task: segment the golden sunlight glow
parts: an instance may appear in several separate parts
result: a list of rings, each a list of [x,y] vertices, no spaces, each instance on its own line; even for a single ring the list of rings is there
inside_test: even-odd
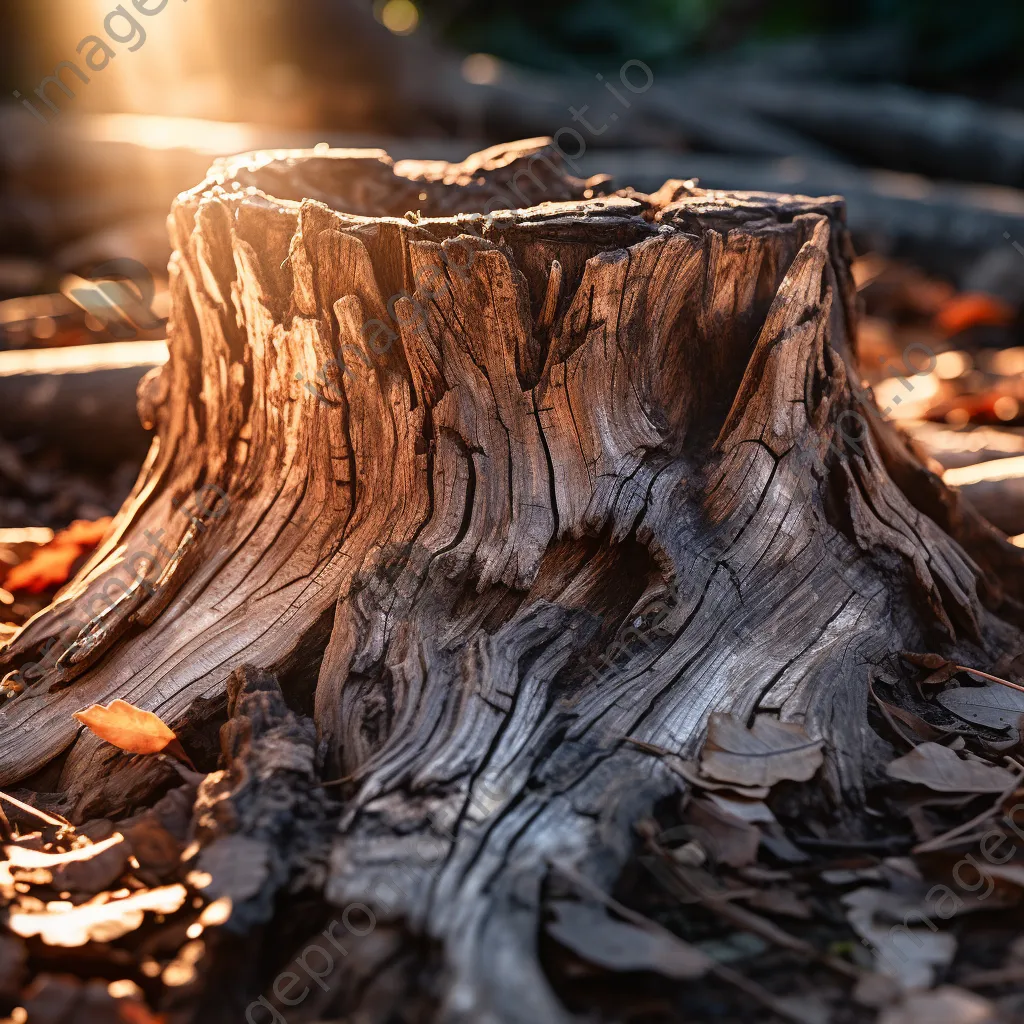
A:
[[[248,125],[195,118],[137,114],[109,114],[93,117],[81,130],[91,141],[134,143],[153,149],[188,148],[213,155],[238,152],[259,148],[259,137],[256,130]]]
[[[408,35],[415,31],[419,22],[419,12],[415,5],[409,0],[387,0],[380,9],[379,20],[392,33],[400,35]]]
[[[956,487],[979,483],[983,481],[996,481],[1019,477],[1024,471],[1024,456],[1015,456],[993,460],[969,466],[952,468],[945,471],[942,480],[949,486]]]
[[[906,378],[888,378],[878,383],[874,389],[876,401],[884,415],[900,419],[908,419],[919,418],[925,414],[930,403],[939,393],[940,386],[939,377],[935,373],[913,375]]]
[[[149,17],[129,14],[145,34],[144,42],[139,43],[126,19],[115,20],[105,33],[103,24],[117,5],[108,0],[91,0],[90,24],[86,31],[104,38],[115,51],[117,56],[95,77],[113,88],[119,109],[139,111],[160,110],[189,113],[199,110],[207,116],[215,116],[226,100],[227,84],[219,66],[218,49],[222,41],[216,37],[211,9],[204,4],[171,2]],[[128,41],[113,41],[113,32]],[[157,4],[151,0],[149,6],[157,11]]]

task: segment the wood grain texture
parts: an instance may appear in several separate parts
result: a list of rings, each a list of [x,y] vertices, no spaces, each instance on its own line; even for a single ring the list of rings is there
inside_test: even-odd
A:
[[[414,1020],[568,1021],[537,954],[540,907],[552,864],[564,863],[609,888],[632,851],[634,822],[686,783],[653,748],[695,756],[712,712],[771,712],[825,741],[824,794],[851,825],[882,750],[866,719],[868,671],[902,649],[952,651],[964,665],[1021,649],[1021,552],[924,468],[897,433],[865,410],[854,367],[855,301],[841,200],[708,191],[673,181],[654,194],[599,195],[603,184],[557,175],[524,145],[485,153],[458,167],[392,165],[378,153],[300,152],[223,161],[173,208],[171,360],[142,396],[158,431],[147,465],[105,544],[66,591],[1,652],[7,670],[38,657],[51,637],[63,653],[35,686],[0,711],[0,783],[22,780],[63,754],[57,798],[70,814],[88,794],[92,813],[111,752],[75,729],[73,710],[118,697],[159,714],[184,737],[225,706],[232,671],[234,714],[249,679],[278,676],[309,787],[312,751],[300,717],[312,718],[321,744],[315,774],[345,780],[336,812],[317,802],[308,828],[327,830],[322,892],[336,909],[386,893],[373,940],[354,945],[313,1012],[363,1009],[372,1021],[404,1008]],[[72,623],[151,537],[166,551],[155,586],[132,585],[83,630]],[[228,497],[192,519],[176,508],[211,484]],[[279,832],[260,835],[283,866]],[[525,197],[504,210],[513,181]]]

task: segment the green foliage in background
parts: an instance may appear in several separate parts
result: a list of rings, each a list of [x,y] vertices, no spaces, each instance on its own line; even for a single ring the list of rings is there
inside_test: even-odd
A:
[[[867,30],[889,31],[906,42],[907,78],[920,84],[952,87],[961,77],[979,84],[1013,81],[1024,76],[1024,0],[996,0],[968,5],[948,0],[520,0],[485,4],[476,0],[417,0],[429,19],[451,42],[468,51],[489,52],[510,61],[547,70],[606,67],[612,61],[638,58],[662,65],[684,65],[687,59],[772,39]]]

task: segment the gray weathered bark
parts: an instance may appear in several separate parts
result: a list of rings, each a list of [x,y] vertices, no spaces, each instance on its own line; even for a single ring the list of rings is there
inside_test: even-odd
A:
[[[868,670],[899,650],[941,645],[968,665],[1021,645],[1021,553],[945,489],[852,387],[856,312],[841,201],[709,191],[672,181],[654,195],[593,196],[602,185],[569,179],[522,148],[487,153],[460,167],[403,166],[401,175],[374,153],[304,153],[222,163],[173,209],[171,361],[142,397],[158,430],[148,461],[108,540],[75,581],[1,653],[6,667],[24,666],[55,640],[41,680],[0,712],[0,783],[35,777],[53,805],[72,815],[113,813],[135,767],[75,728],[73,710],[118,696],[158,713],[197,745],[225,706],[228,676],[237,668],[225,754],[240,812],[210,826],[213,836],[238,831],[273,849],[272,891],[299,875],[337,909],[372,901],[379,927],[339,959],[327,993],[316,990],[300,1014],[412,1011],[412,1019],[550,1022],[569,1018],[548,982],[537,950],[542,894],[554,862],[610,887],[632,851],[634,822],[685,784],[656,750],[696,754],[711,711],[771,712],[827,740],[823,791],[851,830],[881,743],[866,723]],[[283,770],[295,792],[311,794],[301,815],[267,795],[276,811],[325,832],[319,869],[312,839],[290,850],[251,801]],[[116,588],[137,551],[156,553],[160,576]],[[82,629],[75,620],[108,587],[120,596]],[[321,781],[342,777],[333,811],[312,795]],[[268,693],[263,725],[236,725]],[[304,716],[312,717],[321,741],[316,765]],[[288,710],[264,675],[278,676]]]

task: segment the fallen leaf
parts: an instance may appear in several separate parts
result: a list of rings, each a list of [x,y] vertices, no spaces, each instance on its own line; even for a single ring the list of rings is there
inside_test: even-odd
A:
[[[950,964],[958,947],[953,934],[931,930],[927,927],[913,928],[908,926],[913,922],[931,922],[927,908],[904,900],[897,892],[876,888],[861,888],[841,897],[851,926],[875,955],[875,971],[896,980],[904,991],[931,987],[936,969]]]
[[[881,698],[874,688],[873,681],[869,678],[869,692],[885,718],[890,719],[889,723],[893,728],[905,741],[913,743],[913,739],[905,734],[891,719],[895,719],[908,727],[917,739],[924,741],[938,740],[945,735],[944,731],[932,725],[912,712],[906,710]]]
[[[962,670],[956,663],[937,654],[925,653],[921,654],[907,651],[901,651],[900,656],[912,664],[930,670],[930,674],[917,683],[918,688],[943,685],[957,675]]]
[[[998,1019],[996,1008],[991,1002],[971,992],[952,986],[943,986],[930,992],[919,992],[909,995],[901,1004],[886,1009],[879,1018],[878,1024],[978,1024],[988,1024]]]
[[[136,929],[142,924],[146,911],[167,915],[176,912],[186,900],[187,891],[183,885],[176,884],[136,893],[123,899],[113,900],[103,894],[84,904],[77,906],[67,903],[50,903],[41,911],[10,911],[8,925],[12,932],[26,938],[38,935],[46,945],[65,947],[78,947],[90,941],[107,942],[114,940]]]
[[[1012,323],[1015,313],[1014,307],[994,296],[980,292],[970,292],[955,295],[945,302],[935,318],[936,326],[949,335],[954,335],[976,325],[989,325],[1000,326]]]
[[[927,742],[919,745],[908,754],[891,762],[887,768],[889,776],[899,780],[922,785],[940,792],[999,793],[1012,786],[1016,777],[1006,769],[986,764],[976,760],[966,760],[959,757],[956,752],[936,743]]]
[[[775,823],[777,819],[768,806],[759,800],[734,799],[717,793],[709,794],[708,799],[723,810],[749,823]]]
[[[95,521],[77,520],[66,529],[56,534],[50,542],[40,547],[24,562],[14,567],[7,576],[3,586],[12,593],[22,592],[36,594],[61,586],[67,582],[74,564],[82,555],[96,547],[105,536],[112,521],[109,516]]]
[[[708,792],[731,792],[739,796],[754,800],[762,800],[770,794],[770,788],[766,786],[745,787],[701,776],[699,767],[695,762],[678,759],[672,766],[682,777],[695,786]]]
[[[949,711],[968,721],[996,729],[1011,727],[1021,728],[1021,717],[1024,713],[1024,693],[999,685],[987,685],[976,687],[959,687],[939,693],[937,701]]]
[[[652,971],[674,979],[687,980],[703,977],[714,965],[714,961],[704,953],[663,929],[649,930],[617,920],[598,907],[588,904],[557,900],[550,905],[558,918],[547,926],[549,933],[561,944],[589,962],[617,971]]]
[[[934,671],[941,668],[949,663],[948,659],[933,653],[918,653],[907,651],[901,651],[900,656],[907,661],[919,667],[926,668]]]
[[[764,715],[757,718],[752,729],[747,729],[741,717],[724,713],[713,713],[710,718],[707,739],[701,755],[701,768],[703,773],[720,781],[736,783],[747,786],[770,786],[782,780],[808,781],[823,762],[822,740],[811,740],[801,725],[780,722],[771,716]]]
[[[74,713],[74,718],[86,726],[100,738],[127,752],[139,754],[154,754],[160,752],[177,739],[175,733],[154,714],[136,707],[117,698],[106,707],[98,704]]]
[[[694,836],[715,863],[736,867],[743,867],[752,863],[756,860],[762,834],[756,826],[733,814],[708,800],[694,799],[687,808],[687,820],[690,826],[698,830]]]

